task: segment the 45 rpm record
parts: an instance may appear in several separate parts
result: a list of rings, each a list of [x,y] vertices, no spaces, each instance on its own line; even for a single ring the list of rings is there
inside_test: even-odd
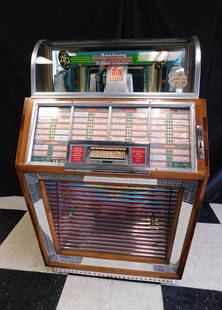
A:
[[[69,55],[68,54],[65,50],[61,50],[59,53],[58,57],[59,59],[60,65],[61,65],[63,69],[68,70],[71,68],[71,64]]]

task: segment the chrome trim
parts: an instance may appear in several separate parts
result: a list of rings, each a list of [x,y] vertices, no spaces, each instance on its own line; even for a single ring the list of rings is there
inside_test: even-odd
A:
[[[99,165],[93,164],[85,164],[79,165],[81,164],[75,165],[74,165],[70,163],[65,163],[64,167],[65,171],[76,171],[95,172],[100,172],[119,173],[125,173],[144,174],[149,174],[150,172],[150,168],[148,167],[136,167],[128,166],[130,167],[112,164],[108,165],[104,164],[102,166],[98,164]]]
[[[157,168],[151,167],[150,170],[153,171],[164,171],[168,172],[166,171],[177,172],[194,172],[194,169],[190,168],[172,168],[174,167],[168,168]]]
[[[175,285],[176,281],[175,280],[160,278],[155,278],[143,276],[134,276],[127,274],[127,269],[125,273],[125,274],[101,272],[90,271],[61,268],[53,268],[54,273],[68,274],[70,273],[78,275],[97,277],[108,278],[119,279],[126,280],[147,282],[160,283],[167,285]],[[164,265],[159,265],[164,267],[166,266]],[[81,265],[85,266],[83,265],[85,264],[80,264]]]
[[[46,42],[46,40],[39,40],[35,45],[32,53],[31,60],[31,96],[33,96],[36,92],[36,63],[37,55],[40,45],[44,42]]]
[[[196,126],[196,130],[197,140],[196,138],[197,144],[197,154],[199,159],[204,159],[205,157],[205,146],[203,134],[203,126],[198,125]]]
[[[199,97],[200,85],[201,67],[201,51],[200,44],[199,40],[197,36],[194,36],[193,39],[194,39],[195,47],[195,75],[194,88],[195,98],[197,98]]]
[[[112,111],[112,107],[110,104],[109,108],[108,117],[108,122],[107,133],[108,141],[112,140],[111,139],[111,125]]]
[[[40,162],[35,161],[31,161],[26,164],[29,164],[35,166],[48,166],[46,167],[50,166],[59,167],[57,166],[62,167],[64,166],[64,162],[42,162],[38,161]]]
[[[65,41],[50,41],[50,45],[56,47],[64,46],[67,47],[72,47],[73,45],[82,47],[86,46],[86,47],[90,46],[91,47],[96,47],[99,45],[104,46],[104,44],[107,45],[109,44],[111,46],[115,44],[119,47],[132,46],[138,46],[138,44],[142,44],[145,46],[149,46],[152,44],[156,44],[161,45],[165,44],[186,43],[188,40],[193,38],[193,36],[188,37],[190,38],[168,38],[148,39],[132,39],[134,40],[128,39],[122,39],[108,40],[110,39],[104,40],[91,40],[85,41],[81,40]]]
[[[184,108],[191,107],[194,102],[174,101],[164,102],[160,100],[161,101],[153,101],[149,99],[141,101],[114,101],[110,100],[106,99],[108,100],[99,101],[95,101],[94,103],[94,107],[98,106],[98,107],[102,106],[109,107],[109,106],[116,107],[156,107],[160,107],[168,108],[166,107],[175,108]],[[88,107],[88,106],[92,107],[92,101],[86,101],[88,100],[80,101],[76,100],[59,101],[51,99],[42,100],[40,99],[35,101],[35,105],[36,104],[40,106],[54,106],[52,107],[68,105],[69,106],[84,106]]]
[[[74,92],[61,93],[57,92],[58,93],[50,92],[34,92],[36,93],[32,93],[32,98],[64,98],[127,98],[146,98],[153,97],[151,98],[172,99],[170,98],[179,99],[196,99],[200,96],[194,92],[190,93],[180,93],[182,94],[170,92],[166,93],[149,92],[145,92],[125,93],[108,93],[90,92],[86,93]]]
[[[190,108],[190,136],[191,154],[191,162],[193,169],[193,171],[197,172],[197,155],[195,159],[196,150],[196,132],[195,127],[196,129],[195,114],[195,104],[193,103]]]
[[[34,104],[30,123],[30,128],[28,138],[26,153],[25,162],[29,164],[31,163],[31,159],[33,143],[35,131],[36,123],[38,112],[39,107],[38,104]]]
[[[150,140],[150,138],[151,134],[150,136],[151,130],[151,108],[149,105],[148,110],[148,119],[147,117],[148,125],[148,135],[147,138],[149,142]]]
[[[72,134],[73,120],[74,114],[75,106],[71,106],[70,119],[69,128],[70,126],[69,131],[69,138],[67,139],[71,140],[72,138]]]

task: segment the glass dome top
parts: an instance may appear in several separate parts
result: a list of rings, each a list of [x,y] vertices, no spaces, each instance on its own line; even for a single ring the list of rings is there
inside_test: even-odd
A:
[[[188,39],[174,39],[132,40],[81,41],[53,41],[41,40],[37,42],[32,53],[31,74],[32,97],[122,97],[126,98],[133,97],[188,98],[199,98],[200,70],[200,60],[201,54],[199,42],[197,37],[192,37]]]

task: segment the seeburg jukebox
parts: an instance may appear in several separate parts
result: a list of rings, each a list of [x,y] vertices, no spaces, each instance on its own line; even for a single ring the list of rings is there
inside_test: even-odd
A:
[[[208,149],[206,108],[204,99],[199,99],[200,69],[200,59],[201,53],[198,39],[194,37],[188,39],[93,41],[88,42],[74,41],[40,41],[35,45],[32,56],[31,73],[32,96],[25,101],[16,161],[18,174],[42,254],[46,265],[54,267],[56,271],[63,270],[77,274],[94,275],[143,281],[171,279],[180,279],[183,273],[208,178]]]

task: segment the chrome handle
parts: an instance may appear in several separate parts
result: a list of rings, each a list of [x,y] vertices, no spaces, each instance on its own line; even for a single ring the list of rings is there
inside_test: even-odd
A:
[[[203,127],[198,125],[197,128],[197,154],[198,158],[203,159],[204,159],[204,146],[203,131]]]

